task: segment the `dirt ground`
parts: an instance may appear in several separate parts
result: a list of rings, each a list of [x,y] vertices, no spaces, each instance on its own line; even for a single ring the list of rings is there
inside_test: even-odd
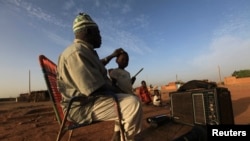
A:
[[[46,102],[30,102],[28,103],[24,102],[20,103],[12,102],[0,102],[0,141],[55,141],[59,127],[54,114],[51,101]],[[168,92],[163,92],[162,95],[163,102],[163,106],[158,107],[151,105],[147,106],[143,106],[144,113],[143,122],[143,130],[141,135],[139,135],[138,140],[145,141],[159,141],[163,140],[166,141],[170,141],[188,131],[192,127],[186,127],[183,125],[178,124],[174,125],[168,125],[168,127],[155,127],[149,131],[146,129],[153,128],[146,122],[146,118],[153,116],[164,114],[169,116],[169,111],[170,105],[168,104],[169,100]],[[241,85],[237,85],[227,86],[231,93],[231,97],[232,101],[235,124],[250,124],[250,84],[243,84]],[[92,125],[87,127],[75,129],[72,137],[72,141],[109,141],[113,133],[113,121],[104,122]],[[66,135],[62,140],[66,140]]]

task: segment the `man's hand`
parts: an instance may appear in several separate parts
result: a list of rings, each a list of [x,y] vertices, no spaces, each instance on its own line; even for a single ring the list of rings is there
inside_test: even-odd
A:
[[[119,49],[116,49],[113,53],[106,57],[102,59],[101,58],[101,62],[102,62],[104,66],[110,62],[110,60],[114,58],[114,57],[118,57],[121,53],[126,52],[121,48],[117,48]]]
[[[112,54],[111,53],[112,57],[116,57],[120,55],[120,54],[124,52],[125,51],[121,48],[116,49]]]

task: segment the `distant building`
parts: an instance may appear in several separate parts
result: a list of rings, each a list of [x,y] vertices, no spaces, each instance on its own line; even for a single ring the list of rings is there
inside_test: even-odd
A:
[[[42,90],[38,91],[32,91],[31,94],[27,93],[23,93],[18,96],[20,97],[17,97],[16,102],[33,102],[46,101],[50,100],[48,91],[46,90]]]
[[[231,76],[229,77],[225,77],[224,80],[224,85],[231,85],[242,84],[246,84],[250,83],[250,77],[239,78],[233,77],[235,76]]]

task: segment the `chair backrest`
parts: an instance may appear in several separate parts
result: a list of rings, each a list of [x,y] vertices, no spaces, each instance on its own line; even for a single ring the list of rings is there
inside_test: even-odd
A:
[[[45,56],[43,55],[39,55],[39,61],[42,71],[44,75],[45,80],[50,97],[51,101],[53,102],[53,106],[56,116],[57,120],[59,123],[60,125],[62,122],[62,118],[63,120],[64,114],[62,108],[60,104],[62,97],[62,96],[58,89],[56,79],[56,75],[57,69],[56,71],[57,66],[56,64]]]

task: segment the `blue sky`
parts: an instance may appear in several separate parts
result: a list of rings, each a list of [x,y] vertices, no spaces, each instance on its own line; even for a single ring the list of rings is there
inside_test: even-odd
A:
[[[105,57],[119,47],[123,48],[130,54],[130,62],[127,70],[133,75],[142,68],[145,68],[137,77],[134,87],[138,87],[143,79],[149,84],[161,86],[177,80],[186,81],[197,79],[208,79],[212,81],[220,82],[219,71],[222,79],[229,76],[236,70],[250,69],[250,0],[158,0],[156,1],[144,0],[66,0],[0,0],[0,63],[1,67],[0,72],[1,77],[0,82],[0,97],[15,97],[22,93],[28,92],[29,88],[29,70],[31,75],[31,90],[43,90],[47,88],[38,62],[38,55],[43,54],[56,63],[59,55],[73,40],[72,23],[76,15],[80,12],[85,12],[89,14],[99,26],[102,37],[102,47],[96,50],[101,58]],[[107,68],[113,68],[117,66],[114,59],[107,66]]]

